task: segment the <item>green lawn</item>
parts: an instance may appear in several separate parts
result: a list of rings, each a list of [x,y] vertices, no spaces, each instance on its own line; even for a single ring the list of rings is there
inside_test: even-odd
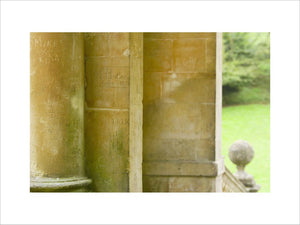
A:
[[[228,148],[233,142],[240,139],[248,141],[253,148],[255,152],[253,160],[246,166],[246,172],[254,176],[256,183],[262,186],[261,187],[260,192],[270,192],[270,105],[265,105],[254,104],[250,105],[244,105],[224,107],[222,115],[222,153],[225,157],[225,164],[230,171],[234,173],[236,172],[236,167],[230,160],[228,156]]]

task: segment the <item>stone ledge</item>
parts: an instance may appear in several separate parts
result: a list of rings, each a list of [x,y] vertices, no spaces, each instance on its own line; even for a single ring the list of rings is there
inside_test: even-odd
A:
[[[215,177],[225,173],[224,160],[222,159],[218,161],[209,161],[205,162],[193,161],[150,161],[152,162],[144,161],[143,164],[143,175],[169,176],[196,176]]]
[[[60,178],[47,178],[43,177],[41,178],[31,178],[30,183],[30,191],[33,192],[55,192],[74,191],[83,191],[83,188],[87,186],[92,182],[91,179],[89,179],[85,177],[80,177]]]

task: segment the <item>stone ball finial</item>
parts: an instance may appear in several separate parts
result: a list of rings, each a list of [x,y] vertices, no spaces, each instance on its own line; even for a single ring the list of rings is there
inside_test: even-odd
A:
[[[232,162],[237,165],[237,171],[235,175],[245,186],[248,192],[256,192],[260,189],[260,185],[257,185],[252,175],[247,174],[245,171],[245,166],[249,163],[250,163],[254,156],[254,150],[252,146],[246,141],[242,140],[238,140],[233,143],[229,148],[229,157]]]
[[[232,162],[238,166],[244,167],[246,165],[253,159],[254,155],[254,151],[252,146],[246,141],[242,140],[237,140],[239,141],[235,141],[229,148],[229,157]]]

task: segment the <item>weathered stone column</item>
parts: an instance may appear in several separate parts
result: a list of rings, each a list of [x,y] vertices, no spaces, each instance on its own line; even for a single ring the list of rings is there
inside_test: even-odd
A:
[[[79,33],[31,33],[30,38],[30,90],[31,142],[30,168],[31,176],[31,191],[82,191],[84,186],[90,183],[90,180],[85,178],[84,169],[84,77],[84,48],[83,35]]]
[[[143,145],[142,147],[143,139],[143,106],[142,102],[143,98],[143,33],[130,33],[130,41],[129,45],[130,49],[130,88],[129,127],[130,127],[129,134],[129,159],[130,163],[129,180],[129,192],[142,192],[142,155]]]
[[[219,45],[222,39],[215,33],[144,33],[144,94],[143,107],[144,111],[143,142],[143,190],[149,192],[222,192],[222,175],[224,171],[224,165],[220,146],[221,136],[221,111],[222,103],[221,96],[222,90],[221,71],[222,49]]]
[[[86,80],[86,94],[85,98],[86,102],[85,113],[85,133],[86,163],[87,173],[93,180],[92,190],[99,192],[117,192],[142,191],[142,124],[142,49],[142,34],[132,33],[85,33]]]

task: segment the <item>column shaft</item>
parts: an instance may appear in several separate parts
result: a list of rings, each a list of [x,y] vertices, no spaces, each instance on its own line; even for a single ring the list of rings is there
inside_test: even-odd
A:
[[[125,192],[129,191],[129,33],[85,33],[86,80],[86,92],[85,99],[86,103],[85,112],[85,139],[87,174],[93,179],[92,190],[99,192]]]
[[[142,91],[142,34],[134,33],[85,33],[85,40],[86,72],[86,82],[85,133],[86,163],[87,173],[93,180],[92,190],[99,192],[115,192],[142,191]]]
[[[90,182],[84,178],[84,136],[83,132],[84,126],[84,59],[83,36],[79,33],[31,33],[30,40],[30,58],[31,62],[30,67],[30,97],[31,102],[30,106],[31,124],[31,164],[31,190],[55,190],[64,188],[79,187]]]

